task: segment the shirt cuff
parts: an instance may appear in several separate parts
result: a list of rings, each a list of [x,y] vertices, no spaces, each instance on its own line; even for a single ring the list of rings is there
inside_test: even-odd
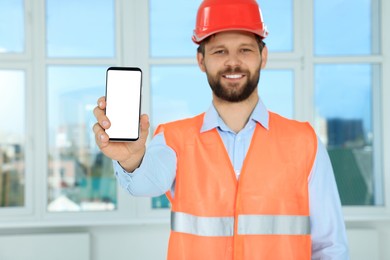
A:
[[[121,186],[126,189],[127,189],[128,183],[132,181],[132,178],[138,173],[132,173],[128,172],[120,165],[118,161],[114,160],[113,161],[113,166],[116,177],[120,185]]]

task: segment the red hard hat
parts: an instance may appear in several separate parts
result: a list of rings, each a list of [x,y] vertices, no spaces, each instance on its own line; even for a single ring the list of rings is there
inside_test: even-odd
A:
[[[196,22],[196,27],[193,34],[192,40],[197,44],[209,36],[218,32],[233,30],[242,30],[251,32],[258,35],[264,39],[268,34],[267,28],[263,22],[261,11],[256,1],[257,0],[204,0],[198,10]]]

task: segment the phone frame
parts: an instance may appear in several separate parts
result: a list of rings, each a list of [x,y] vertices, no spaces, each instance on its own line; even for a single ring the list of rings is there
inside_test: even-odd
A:
[[[142,75],[143,73],[140,67],[123,67],[113,66],[106,69],[106,79],[105,96],[106,104],[107,106],[108,82],[108,74],[110,70],[113,71],[113,70],[122,71],[135,71],[140,72],[139,96],[138,119],[138,126],[137,137],[133,138],[121,137],[115,137],[113,138],[109,137],[109,140],[115,142],[121,142],[136,141],[139,139],[140,131],[140,119],[141,113],[142,93],[142,80],[143,76]],[[105,113],[106,115],[106,110],[107,108],[106,106]]]

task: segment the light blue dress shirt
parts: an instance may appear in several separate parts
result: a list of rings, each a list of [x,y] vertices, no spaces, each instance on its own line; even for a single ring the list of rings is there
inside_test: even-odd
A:
[[[318,145],[316,157],[309,179],[309,192],[310,214],[312,246],[312,259],[331,260],[345,260],[349,259],[347,240],[339,196],[330,160],[325,147],[318,139]],[[159,196],[170,190],[174,196],[176,168],[176,153],[166,144],[163,133],[159,133],[153,139],[148,146],[141,165],[132,173],[127,172],[114,160],[114,168],[119,184],[133,196]],[[206,113],[201,132],[216,128],[220,134],[238,178],[240,174],[241,168],[252,138],[256,124],[268,129],[269,113],[260,99],[245,127],[238,133],[234,132],[221,120],[213,104]]]

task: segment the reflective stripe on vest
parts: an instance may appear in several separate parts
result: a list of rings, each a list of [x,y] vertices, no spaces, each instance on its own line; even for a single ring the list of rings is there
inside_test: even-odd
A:
[[[279,215],[275,216],[271,215],[238,215],[238,235],[310,235],[310,220],[308,216],[295,216]],[[171,227],[172,231],[191,234],[201,236],[233,236],[234,232],[234,217],[201,217],[179,212],[171,212]]]
[[[308,216],[298,216],[276,215],[277,216],[269,215],[238,215],[238,234],[243,235],[254,235],[258,234],[269,235],[306,235],[310,234],[310,220]]]
[[[178,212],[171,212],[171,228],[173,231],[201,236],[233,236],[234,224],[234,217],[202,217],[191,215],[186,213]]]

